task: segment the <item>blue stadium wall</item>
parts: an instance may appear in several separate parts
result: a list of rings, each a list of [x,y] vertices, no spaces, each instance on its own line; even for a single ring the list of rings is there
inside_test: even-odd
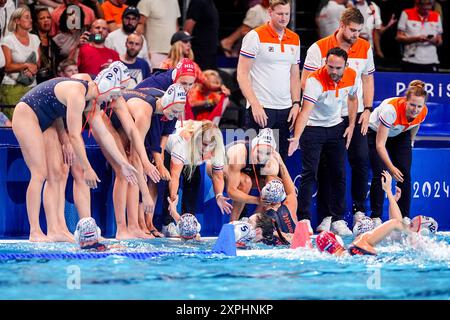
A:
[[[440,230],[450,230],[450,143],[446,141],[418,141],[413,151],[411,217],[419,214],[432,216],[439,222]],[[29,227],[26,211],[25,196],[30,174],[24,162],[16,139],[10,129],[0,129],[0,238],[27,238]],[[377,73],[375,77],[376,105],[385,98],[402,95],[410,80],[419,79],[426,81],[430,92],[429,103],[429,116],[419,132],[419,136],[430,136],[450,139],[450,75],[442,74],[417,74]],[[92,202],[91,207],[93,215],[106,237],[114,237],[115,231],[114,213],[112,202],[112,184],[114,176],[95,141],[85,135],[87,153],[93,167],[102,182],[97,189],[91,191]],[[198,198],[198,210],[197,215],[202,226],[202,236],[214,236],[218,234],[222,224],[228,222],[229,216],[221,214],[215,202],[211,181],[202,167],[202,180],[200,188],[202,194]],[[73,231],[78,218],[73,202],[72,187],[72,179],[69,175],[69,180],[67,184],[65,214],[69,229]],[[287,165],[297,188],[300,180],[301,150],[288,159]],[[350,176],[348,173],[347,186],[347,203],[348,211],[345,218],[351,224]],[[160,227],[161,199],[158,199],[155,215],[156,225]],[[45,229],[45,214],[41,207],[41,226]],[[315,227],[319,222],[314,214],[312,222]],[[383,218],[387,219],[387,201],[385,207]],[[367,208],[371,207],[367,199]],[[159,186],[161,192],[163,184]],[[351,169],[347,168],[349,174]]]

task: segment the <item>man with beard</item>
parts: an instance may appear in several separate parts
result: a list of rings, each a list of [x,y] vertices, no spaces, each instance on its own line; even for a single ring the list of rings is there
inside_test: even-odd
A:
[[[132,33],[127,37],[126,44],[126,53],[120,56],[121,61],[126,65],[129,70],[131,79],[127,82],[127,87],[131,89],[133,88],[143,80],[151,75],[151,72],[148,63],[144,59],[137,57],[142,47],[144,41],[143,36],[136,33]]]
[[[139,10],[135,7],[127,7],[124,12],[122,16],[122,27],[117,29],[113,32],[109,33],[105,41],[105,46],[118,52],[120,56],[123,56],[127,50],[124,44],[127,40],[128,35],[134,33],[137,27],[139,20],[140,14]],[[137,57],[144,59],[151,66],[149,58],[149,53],[147,43],[144,37],[142,47],[138,53]]]
[[[369,42],[359,37],[364,27],[364,17],[357,8],[349,8],[344,11],[341,17],[339,28],[334,34],[319,40],[308,49],[301,77],[302,88],[304,88],[306,80],[310,74],[325,65],[327,52],[334,47],[339,47],[348,53],[348,66],[356,71],[358,81],[358,107],[355,131],[348,152],[348,159],[351,169],[351,188],[354,223],[365,215],[365,204],[368,188],[368,170],[369,156],[367,135],[369,120],[372,108],[374,92],[374,81],[373,74],[375,69],[373,58],[373,51]],[[331,208],[325,204],[330,203],[331,191],[327,163],[324,159],[321,159],[318,171],[318,181],[319,187],[317,197],[317,204],[318,212],[324,219],[316,231],[331,231],[340,234],[348,234],[352,232],[345,226],[339,223],[333,225]],[[348,107],[344,99],[342,109],[342,114],[345,124],[349,125]]]
[[[358,79],[356,71],[347,67],[348,54],[342,48],[336,47],[327,52],[325,66],[310,74],[306,81],[301,111],[295,123],[294,136],[290,139],[289,156],[301,145],[302,157],[301,179],[298,191],[298,205],[297,214],[298,220],[308,223],[310,227],[312,199],[317,178],[319,163],[322,154],[328,166],[327,177],[332,191],[326,204],[330,209],[334,234],[342,235],[353,235],[344,222],[346,184],[345,161],[345,152],[351,143],[355,123],[358,104]],[[342,116],[342,110],[345,104],[348,108],[348,125]]]
[[[80,73],[87,73],[91,75],[96,75],[103,69],[109,66],[114,61],[120,61],[119,54],[115,51],[106,47],[104,43],[108,32],[107,22],[101,18],[93,22],[89,37],[89,42],[80,46],[78,58],[78,68]]]

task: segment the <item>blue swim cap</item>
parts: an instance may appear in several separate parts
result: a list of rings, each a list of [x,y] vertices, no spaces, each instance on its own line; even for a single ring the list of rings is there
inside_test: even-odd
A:
[[[181,238],[186,239],[191,239],[195,238],[197,234],[199,234],[201,230],[201,226],[196,217],[193,215],[189,213],[184,213],[186,214],[181,215],[180,219],[177,224],[176,228],[178,233]]]
[[[275,179],[270,181],[265,185],[261,191],[261,197],[265,202],[272,203],[278,203],[282,202],[286,199],[286,195],[283,183],[279,180]]]
[[[358,220],[355,224],[353,231],[354,236],[356,237],[366,232],[372,231],[373,230],[375,226],[373,220],[369,217],[366,216],[361,219]]]

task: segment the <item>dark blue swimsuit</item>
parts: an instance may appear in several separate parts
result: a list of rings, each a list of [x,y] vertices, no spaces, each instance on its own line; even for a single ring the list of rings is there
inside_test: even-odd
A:
[[[125,90],[122,95],[126,102],[127,101],[133,98],[139,98],[145,101],[150,104],[150,105],[154,110],[156,107],[156,98],[161,97],[164,93],[164,92],[155,88],[142,88],[138,90],[136,89],[129,90]],[[111,122],[114,128],[117,130],[122,127],[121,123],[117,115],[113,112],[111,116]]]
[[[168,71],[156,73],[145,79],[136,86],[135,89],[148,88],[152,87],[153,88],[157,88],[161,90],[166,91],[169,87],[169,86],[173,84],[172,75],[172,73],[173,69],[169,69]]]
[[[86,87],[86,96],[88,89],[88,82],[83,80],[59,77],[44,82],[34,87],[24,95],[20,101],[25,103],[33,109],[37,116],[41,130],[43,132],[52,125],[55,120],[60,117],[65,118],[67,110],[66,106],[57,99],[54,89],[57,84],[64,81],[69,81],[80,82]]]
[[[276,221],[282,232],[287,233],[294,233],[295,229],[295,224],[291,216],[289,209],[283,204],[278,208],[277,212],[276,210],[271,209],[266,212],[266,214]]]

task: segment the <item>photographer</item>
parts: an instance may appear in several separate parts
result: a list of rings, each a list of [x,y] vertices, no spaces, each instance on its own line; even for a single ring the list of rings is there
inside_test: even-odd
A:
[[[107,22],[102,19],[96,19],[93,23],[89,32],[84,32],[80,39],[80,47],[78,57],[78,68],[80,73],[87,73],[92,75],[96,75],[111,63],[115,61],[120,61],[119,54],[115,51],[106,47],[104,43],[108,33],[108,29]]]

